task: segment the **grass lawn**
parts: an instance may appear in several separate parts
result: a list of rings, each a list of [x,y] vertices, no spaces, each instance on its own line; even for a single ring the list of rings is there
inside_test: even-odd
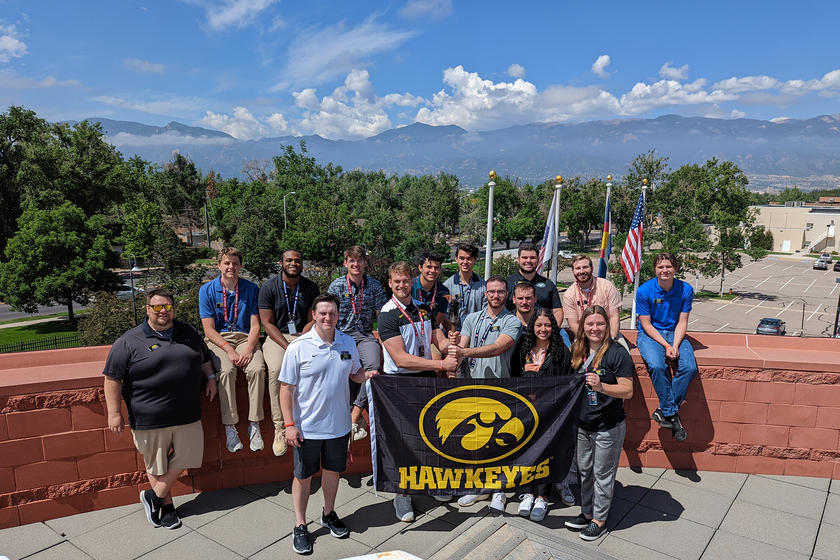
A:
[[[32,341],[57,336],[61,336],[75,333],[76,329],[74,325],[68,321],[50,321],[52,322],[39,323],[30,325],[0,329],[0,345],[11,344],[26,341]]]
[[[26,317],[11,319],[0,321],[0,325],[13,323],[34,321],[48,318],[63,317],[67,317],[67,312],[59,312],[61,313],[47,314],[43,314]],[[76,310],[74,314],[77,317],[84,314],[88,312],[88,310]]]
[[[694,294],[696,298],[706,298],[726,300],[734,300],[738,295],[734,293],[733,294],[725,293],[721,296],[717,291],[702,290]]]

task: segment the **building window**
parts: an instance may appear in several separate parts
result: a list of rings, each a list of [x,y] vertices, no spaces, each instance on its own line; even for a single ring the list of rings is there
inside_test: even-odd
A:
[[[813,229],[814,225],[813,223],[806,223],[806,228],[805,226],[806,231],[809,231]]]

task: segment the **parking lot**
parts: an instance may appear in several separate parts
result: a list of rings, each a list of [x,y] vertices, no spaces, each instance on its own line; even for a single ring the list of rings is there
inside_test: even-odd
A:
[[[804,336],[819,337],[830,336],[834,325],[840,287],[836,280],[840,276],[840,272],[832,272],[832,262],[827,271],[812,270],[814,259],[801,257],[771,255],[760,261],[750,263],[748,257],[744,257],[745,266],[725,276],[724,292],[731,290],[737,297],[729,302],[716,299],[695,299],[689,323],[689,331],[754,333],[758,322],[765,317],[774,317],[786,322],[787,336],[799,336],[804,323]],[[702,290],[715,291],[719,289],[720,277],[696,277],[689,275],[679,277],[691,283],[697,293]],[[570,270],[566,269],[560,274],[560,281],[573,282]],[[624,307],[629,310],[632,305],[632,294],[624,297]],[[622,322],[622,328],[629,328],[629,318]]]

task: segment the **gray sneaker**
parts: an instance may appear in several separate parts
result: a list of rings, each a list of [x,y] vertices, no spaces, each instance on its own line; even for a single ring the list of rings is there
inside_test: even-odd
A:
[[[401,495],[397,494],[394,498],[394,505],[396,516],[400,521],[410,523],[415,520],[412,504],[411,497],[407,495]]]

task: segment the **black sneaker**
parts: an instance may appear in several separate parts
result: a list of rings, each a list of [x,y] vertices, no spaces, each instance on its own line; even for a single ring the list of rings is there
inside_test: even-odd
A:
[[[302,524],[295,527],[293,533],[293,550],[299,554],[308,554],[312,552],[312,547],[309,533],[306,525]]]
[[[606,530],[606,524],[600,526],[592,520],[580,534],[580,538],[587,541],[593,541],[599,538]]]
[[[170,503],[162,506],[160,522],[161,526],[168,529],[175,529],[180,527],[182,523],[176,513],[174,505]]]
[[[672,429],[673,425],[672,421],[665,417],[661,410],[662,409],[657,408],[653,413],[651,417],[656,422],[662,427],[668,429]]]
[[[674,415],[669,419],[672,423],[672,434],[675,440],[682,442],[687,438],[687,433],[682,424],[680,419],[678,415]]]
[[[148,521],[156,528],[161,527],[160,519],[162,504],[163,500],[155,495],[154,490],[148,489],[139,493],[140,501],[144,508]]]
[[[581,513],[575,518],[571,520],[568,520],[565,522],[565,526],[571,529],[578,529],[578,530],[586,528],[590,524],[590,520]]]
[[[330,514],[326,515],[322,514],[320,522],[322,526],[329,528],[331,535],[337,538],[346,538],[349,534],[349,530],[343,522],[338,517],[334,509]]]

